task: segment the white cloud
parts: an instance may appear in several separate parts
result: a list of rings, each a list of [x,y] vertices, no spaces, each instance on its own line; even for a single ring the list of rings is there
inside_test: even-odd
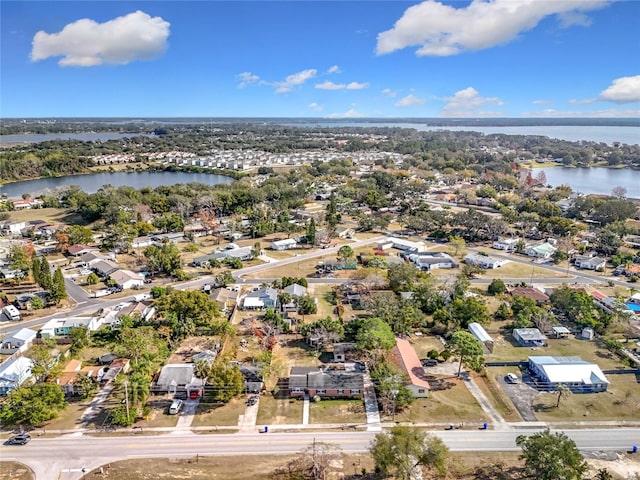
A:
[[[417,97],[412,94],[409,94],[401,99],[397,102],[395,104],[396,107],[401,107],[401,108],[418,105],[423,105],[426,101]]]
[[[51,34],[41,31],[36,33],[32,42],[31,61],[37,61],[57,56],[63,57],[58,63],[62,66],[95,66],[105,64],[123,65],[138,60],[150,60],[157,57],[166,50],[170,24],[160,17],[152,17],[140,10],[102,23],[85,18],[66,25],[60,32]]]
[[[598,99],[608,101],[619,103],[635,102],[640,101],[640,75],[623,77],[614,80],[612,84],[602,92],[600,94]]]
[[[531,102],[532,104],[537,105],[551,105],[553,102],[549,100],[538,99]]]
[[[339,84],[330,81],[326,81],[315,85],[315,88],[323,90],[341,90],[345,89],[350,90],[360,90],[365,89],[369,87],[369,83],[352,82],[348,84],[343,83]]]
[[[394,98],[397,96],[397,92],[390,90],[392,89],[386,88],[381,92],[385,95],[389,97]]]
[[[245,86],[257,84],[260,80],[260,77],[249,72],[243,72],[237,75],[237,76],[240,81],[237,88],[244,88]]]
[[[313,102],[308,105],[308,107],[312,109],[319,112],[323,110],[324,108],[324,106],[319,104],[315,102]]]
[[[591,111],[560,111],[553,109],[546,109],[541,111],[528,112],[524,112],[520,115],[523,117],[555,117],[566,118],[570,117],[587,118],[585,117],[593,118],[597,117],[599,118],[632,117],[640,117],[640,109],[635,110],[627,109],[628,110],[611,109]]]
[[[597,99],[569,99],[567,103],[574,105],[582,105],[591,104],[597,101]]]
[[[435,0],[427,0],[419,4],[409,7],[391,29],[378,34],[376,51],[378,55],[387,54],[411,46],[420,46],[416,53],[420,56],[446,56],[458,54],[470,50],[480,50],[506,43],[514,39],[521,33],[532,29],[544,18],[551,15],[557,15],[563,26],[579,24],[585,25],[584,12],[607,6],[611,0],[574,0],[552,1],[530,0],[473,0],[469,5],[459,8],[441,3]]]
[[[315,85],[315,88],[323,90],[340,90],[345,88],[347,86],[344,84],[336,84],[330,81],[325,81],[325,82],[318,84]]]
[[[365,83],[354,82],[350,82],[352,83],[347,84],[345,88],[348,90],[360,90],[365,89],[369,87],[369,83],[363,82]]]
[[[341,71],[338,65],[332,65],[327,71],[328,74],[332,74],[341,73]]]
[[[272,82],[271,84],[276,87],[275,93],[285,93],[291,91],[293,87],[302,85],[308,80],[315,77],[317,73],[317,69],[309,69],[287,76],[284,81],[276,82]]]
[[[451,117],[469,117],[492,116],[500,116],[502,112],[496,111],[485,111],[483,107],[492,105],[503,106],[503,101],[496,97],[481,97],[478,91],[472,87],[468,87],[455,93],[453,97],[445,97],[443,100],[447,102],[441,113],[442,116]]]

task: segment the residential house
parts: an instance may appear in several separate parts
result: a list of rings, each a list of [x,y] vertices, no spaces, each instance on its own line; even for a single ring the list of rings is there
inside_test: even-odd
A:
[[[209,267],[212,263],[225,261],[223,260],[229,257],[223,253],[219,252],[213,252],[206,255],[195,257],[191,263],[192,266],[197,267]]]
[[[243,300],[243,309],[248,310],[259,310],[269,308],[269,307],[274,308],[277,306],[278,291],[271,287],[263,287],[248,293]]]
[[[91,269],[95,271],[100,277],[106,277],[110,275],[119,269],[119,266],[114,262],[110,260],[101,260],[91,264]]]
[[[101,261],[110,260],[114,260],[115,256],[114,254],[104,254],[98,251],[93,251],[91,252],[87,252],[81,255],[78,260],[74,265],[77,266],[90,267],[95,264]]]
[[[344,398],[361,397],[364,389],[364,380],[362,372],[328,369],[324,369],[321,367],[292,367],[290,372],[289,383],[289,397],[300,397],[306,395],[313,397],[318,396],[323,398],[327,397],[331,398],[336,397]]]
[[[72,328],[76,328],[83,327],[90,331],[97,331],[104,322],[104,318],[100,316],[94,316],[92,317],[79,317],[57,318],[51,319],[42,326],[39,332],[40,337],[68,336]]]
[[[391,243],[393,248],[404,251],[412,253],[417,253],[426,251],[426,245],[423,241],[417,242],[411,241],[400,238],[390,237],[386,240]]]
[[[161,244],[165,241],[172,243],[176,243],[184,240],[184,232],[170,232],[168,233],[162,233],[150,235],[151,238],[154,244]]]
[[[286,239],[282,240],[272,241],[270,248],[273,250],[280,251],[284,250],[293,249],[297,247],[297,243],[295,239]]]
[[[306,295],[307,293],[307,288],[303,286],[296,283],[293,284],[288,286],[284,288],[283,287],[283,292],[289,293],[292,297],[302,297]]]
[[[239,259],[243,261],[251,260],[255,257],[253,247],[242,247],[240,248],[228,249],[222,252],[226,258],[233,259]]]
[[[488,353],[493,353],[495,343],[492,337],[489,335],[481,324],[476,322],[472,322],[468,324],[468,329],[473,336],[481,342]]]
[[[76,257],[80,257],[86,253],[99,251],[100,250],[96,247],[89,246],[81,244],[75,244],[77,245],[72,245],[68,247],[67,252],[70,256]]]
[[[412,254],[408,257],[416,266],[422,270],[427,271],[438,269],[447,269],[456,268],[459,266],[452,257],[446,253],[442,252],[425,252],[418,254]]]
[[[16,389],[31,376],[31,370],[33,366],[33,361],[27,357],[21,356],[14,356],[0,365],[0,395],[7,395],[12,390]]]
[[[518,329],[514,329],[512,334],[514,338],[517,342],[519,346],[535,347],[540,346],[544,346],[546,341],[547,337],[541,333],[539,329],[535,328],[522,328]]]
[[[423,366],[415,350],[411,344],[407,339],[396,337],[396,345],[392,348],[391,359],[392,363],[399,367],[401,371],[407,375],[408,379],[406,386],[416,398],[424,398],[428,397],[430,386],[425,374]]]
[[[127,373],[130,368],[130,360],[125,358],[116,358],[109,363],[108,368],[105,368],[104,373],[100,380],[101,385],[106,385],[115,380],[120,373]]]
[[[592,255],[578,255],[574,257],[574,263],[578,268],[598,271],[602,271],[606,266],[606,259],[604,258]]]
[[[151,246],[155,244],[151,237],[149,236],[141,236],[134,238],[132,241],[131,247],[135,249],[144,248]]]
[[[555,246],[548,242],[537,245],[527,246],[524,252],[527,256],[544,259],[550,259],[557,250]]]
[[[500,238],[493,243],[492,248],[508,252],[512,252],[515,251],[517,243],[521,240],[515,236],[510,238]]]
[[[244,378],[244,391],[247,393],[251,393],[256,394],[261,392],[264,388],[264,382],[257,366],[240,366],[239,369],[242,374]]]
[[[27,226],[26,222],[20,221],[9,220],[2,223],[0,230],[4,233],[10,235],[20,235],[22,230]]]
[[[193,390],[201,390],[204,384],[204,380],[196,377],[194,372],[195,366],[192,362],[185,364],[168,364],[163,367],[155,381],[152,384],[151,390],[157,392],[165,392],[170,394],[174,394],[178,392],[189,392]]]
[[[536,385],[539,389],[547,391],[555,391],[560,383],[566,386],[574,393],[590,393],[606,391],[610,383],[598,365],[583,360],[579,357],[529,356],[528,361],[529,369],[536,378]]]
[[[37,332],[28,328],[22,328],[8,333],[0,342],[0,354],[11,355],[15,353],[26,351],[36,337]]]
[[[144,283],[144,275],[137,273],[131,271],[126,269],[119,269],[109,275],[110,279],[120,288],[125,289],[139,288],[143,287]]]
[[[468,264],[475,265],[481,268],[488,269],[493,269],[498,268],[507,263],[509,261],[493,257],[483,255],[475,254],[469,254],[464,257],[464,262]]]
[[[347,227],[337,227],[336,230],[336,234],[338,238],[345,239],[351,238],[355,235],[355,231],[353,228]]]
[[[217,288],[211,292],[210,296],[212,300],[216,302],[222,312],[228,312],[233,310],[236,306],[239,294],[238,290],[227,288]]]
[[[530,287],[518,287],[510,289],[509,294],[514,297],[517,296],[529,298],[535,301],[538,306],[544,303],[548,302],[550,297],[541,291],[536,288]]]
[[[118,326],[122,317],[126,316],[139,319],[146,322],[152,320],[156,312],[156,307],[145,302],[141,301],[136,301],[132,302],[128,302],[121,304],[121,308],[115,312],[115,319],[118,321],[112,322],[108,322],[105,316],[105,323],[111,323],[112,328],[114,327],[114,323]]]
[[[62,389],[66,396],[70,396],[78,393],[76,385],[78,378],[83,374],[96,379],[99,383],[106,369],[102,366],[88,366],[83,368],[80,361],[76,359],[72,359],[63,368],[63,370],[56,380],[56,382]]]

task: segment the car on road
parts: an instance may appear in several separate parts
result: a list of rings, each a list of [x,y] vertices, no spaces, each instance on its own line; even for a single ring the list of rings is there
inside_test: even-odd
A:
[[[508,383],[514,384],[519,383],[519,380],[517,376],[516,375],[512,373],[508,373],[505,377],[505,381]]]
[[[9,445],[24,445],[30,441],[32,437],[28,434],[19,434],[9,438],[6,443]]]

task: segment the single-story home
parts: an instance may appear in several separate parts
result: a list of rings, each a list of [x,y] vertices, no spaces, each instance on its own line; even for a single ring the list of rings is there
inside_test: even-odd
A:
[[[68,247],[67,252],[70,255],[74,257],[78,257],[90,252],[94,252],[99,250],[98,248],[81,244],[75,244],[77,245],[72,245]]]
[[[355,350],[355,342],[340,342],[333,344],[333,362],[337,363],[346,362],[351,356]]]
[[[492,244],[492,248],[499,250],[510,252],[515,251],[517,243],[521,240],[515,236],[511,238],[500,238]]]
[[[393,248],[400,250],[409,252],[413,253],[417,253],[426,251],[426,246],[425,242],[420,241],[416,242],[394,237],[390,237],[386,240],[391,243]]]
[[[487,351],[487,352],[492,353],[494,348],[495,343],[491,336],[489,335],[481,324],[476,322],[472,322],[468,324],[468,329],[472,335],[482,343]]]
[[[154,242],[151,237],[147,236],[141,236],[133,239],[132,242],[131,247],[135,249],[144,248],[154,245]]]
[[[422,252],[424,253],[408,255],[409,260],[413,262],[417,267],[425,271],[428,271],[436,269],[447,269],[456,268],[459,266],[452,257],[446,253],[442,252]]]
[[[0,365],[0,395],[7,395],[12,390],[16,389],[31,376],[31,370],[33,366],[33,361],[27,357],[22,356],[18,357],[13,357]]]
[[[574,263],[578,268],[591,270],[602,271],[606,266],[606,259],[601,257],[588,255],[579,255],[574,258]]]
[[[245,261],[251,260],[255,257],[253,247],[242,247],[240,248],[228,249],[223,252],[226,258],[233,259],[239,259]]]
[[[244,378],[244,391],[247,393],[254,393],[252,394],[260,393],[264,388],[264,382],[259,372],[259,368],[256,366],[240,366],[239,369]]]
[[[185,364],[167,364],[161,370],[157,378],[152,384],[151,390],[157,392],[165,392],[171,394],[178,392],[188,392],[196,389],[201,390],[204,384],[204,380],[196,377],[194,373],[195,364],[191,363]]]
[[[415,350],[409,341],[400,337],[396,337],[396,344],[393,348],[391,354],[391,362],[401,369],[401,371],[407,375],[408,379],[406,386],[416,398],[424,398],[428,397],[430,386],[425,374],[423,366]]]
[[[119,269],[109,275],[110,279],[115,282],[117,286],[123,289],[141,288],[144,284],[144,275],[125,269]]]
[[[293,249],[297,247],[297,243],[295,239],[286,239],[282,240],[272,241],[270,248],[273,250],[281,251],[284,250]]]
[[[219,307],[222,312],[227,312],[231,310],[236,306],[239,294],[238,290],[227,288],[221,288],[214,289],[210,294],[211,299],[217,303]]]
[[[538,245],[527,246],[524,253],[529,256],[537,258],[548,259],[552,257],[557,250],[557,248],[550,243],[546,242]]]
[[[214,252],[209,254],[201,256],[195,257],[191,263],[192,266],[197,267],[206,267],[210,266],[212,262],[220,262],[224,261],[224,259],[228,258],[224,253],[218,252]]]
[[[361,372],[327,369],[320,367],[292,367],[290,372],[289,383],[289,397],[300,397],[306,394],[312,397],[317,395],[321,397],[339,397],[343,398],[356,397],[361,397],[364,389],[364,378]]]
[[[283,287],[283,292],[289,293],[292,297],[302,297],[307,294],[307,288],[301,285],[295,283],[293,284],[288,286],[284,288]]]
[[[344,239],[347,238],[351,238],[354,234],[355,236],[355,231],[353,228],[347,227],[337,227],[336,230],[336,235],[340,238]]]
[[[275,308],[277,305],[278,291],[271,287],[263,287],[248,293],[243,300],[243,309],[248,310],[256,310],[265,309],[270,307]]]
[[[513,297],[517,296],[529,298],[535,301],[538,306],[548,301],[550,297],[543,292],[535,288],[531,287],[517,287],[510,290],[509,293]]]
[[[9,234],[16,235],[20,234],[22,230],[26,228],[26,222],[20,221],[9,220],[2,223],[0,230]]]
[[[120,268],[117,263],[110,260],[100,260],[90,265],[90,268],[96,272],[99,276],[104,277],[109,276]]]
[[[89,377],[93,377],[99,382],[100,382],[104,373],[105,373],[106,367],[100,366],[88,366],[83,368],[80,361],[76,359],[72,359],[63,367],[63,371],[56,380],[56,384],[60,385],[65,394],[69,396],[77,394],[76,383],[79,376],[85,374]]]
[[[102,385],[106,385],[110,382],[115,380],[117,376],[121,373],[127,373],[130,368],[130,360],[125,358],[117,358],[110,362],[107,368],[104,369],[104,373],[100,380]]]
[[[606,391],[610,383],[598,365],[582,360],[579,356],[563,357],[541,356],[530,356],[528,359],[528,365],[530,370],[536,378],[538,388],[548,391],[552,391],[556,389],[558,385],[562,384],[566,386],[574,393],[587,393],[602,392]]]
[[[43,337],[64,336],[69,335],[72,328],[84,327],[91,331],[97,331],[104,322],[104,317],[96,316],[94,317],[79,317],[57,318],[51,319],[42,326],[39,332],[40,336]]]
[[[23,352],[27,350],[35,338],[36,338],[37,332],[28,328],[22,328],[8,333],[0,342],[0,354],[11,355],[18,352]]]
[[[481,268],[489,269],[493,269],[498,268],[507,263],[509,261],[506,260],[488,256],[476,254],[467,254],[464,259],[464,262],[468,264],[475,265]]]
[[[512,334],[515,340],[518,342],[519,346],[527,346],[529,347],[544,346],[547,338],[539,329],[535,328],[522,328],[518,329],[514,329]]]

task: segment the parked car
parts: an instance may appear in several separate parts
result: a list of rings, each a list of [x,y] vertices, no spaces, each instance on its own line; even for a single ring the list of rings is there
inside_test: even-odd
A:
[[[423,366],[423,367],[427,367],[436,366],[438,363],[439,362],[435,359],[422,359],[421,362]]]
[[[183,406],[184,402],[182,400],[176,399],[178,400],[173,400],[173,401],[169,409],[169,414],[171,415],[175,415],[179,413]]]
[[[199,398],[201,394],[200,390],[198,389],[194,390],[191,390],[189,393],[189,398],[194,400]]]
[[[512,373],[508,373],[505,377],[505,381],[509,383],[514,384],[518,383],[519,381],[518,377],[514,374]]]
[[[32,437],[28,434],[19,434],[14,436],[10,437],[6,443],[9,445],[24,445],[30,441]]]

